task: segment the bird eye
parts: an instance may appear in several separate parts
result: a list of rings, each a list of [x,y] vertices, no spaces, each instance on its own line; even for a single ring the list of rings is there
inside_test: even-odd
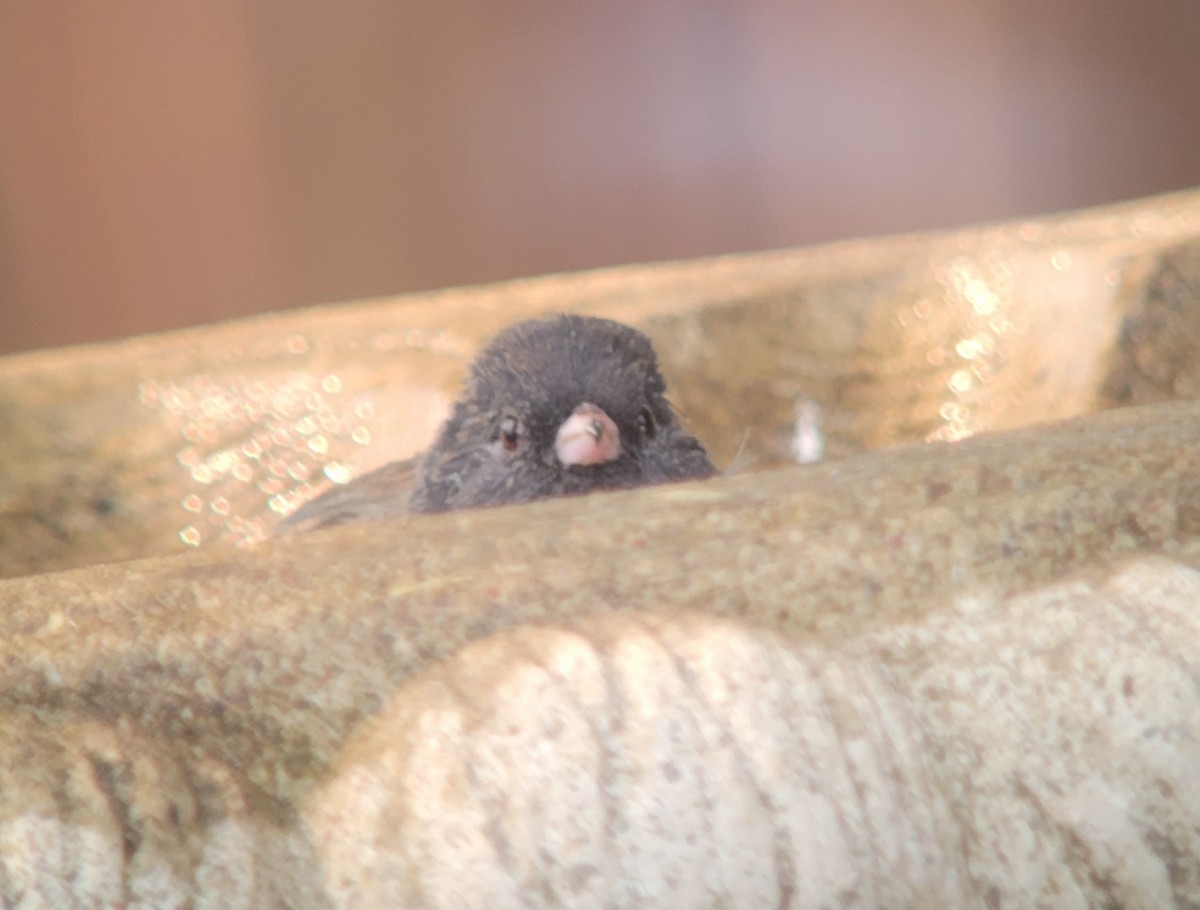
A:
[[[648,439],[652,439],[655,435],[657,431],[657,425],[653,414],[648,407],[643,407],[640,412],[638,418],[638,425],[643,438]]]
[[[505,451],[512,452],[518,448],[523,431],[520,419],[510,414],[503,417],[499,423],[497,436],[498,440]]]

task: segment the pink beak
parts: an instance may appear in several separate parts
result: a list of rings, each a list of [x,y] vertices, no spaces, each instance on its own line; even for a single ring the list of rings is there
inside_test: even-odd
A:
[[[564,421],[557,432],[555,446],[556,454],[561,463],[568,466],[579,465],[594,465],[610,461],[618,457],[621,452],[619,429],[613,420],[598,406],[584,402]]]

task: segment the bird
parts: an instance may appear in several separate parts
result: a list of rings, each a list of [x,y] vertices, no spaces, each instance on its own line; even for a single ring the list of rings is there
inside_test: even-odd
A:
[[[515,323],[500,332],[472,360],[465,387],[429,449],[422,455],[385,465],[308,502],[281,522],[276,533],[289,533],[363,521],[511,504],[713,476],[716,472],[701,441],[686,432],[668,399],[654,348],[646,334],[617,321],[576,314],[562,314]]]

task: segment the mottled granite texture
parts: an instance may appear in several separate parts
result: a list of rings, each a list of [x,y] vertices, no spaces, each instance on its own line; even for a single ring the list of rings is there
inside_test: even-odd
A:
[[[1198,906],[1200,898],[1200,444],[1200,282],[1200,194],[1182,194],[1080,214],[943,234],[568,276],[297,313],[108,345],[0,360],[0,566],[12,579],[0,583],[0,894],[8,904],[71,906],[755,907]],[[277,515],[321,484],[423,446],[475,346],[505,321],[552,309],[577,309],[633,321],[656,338],[678,402],[723,465],[744,442],[750,471],[707,482],[262,540]],[[798,418],[831,459],[789,468]]]

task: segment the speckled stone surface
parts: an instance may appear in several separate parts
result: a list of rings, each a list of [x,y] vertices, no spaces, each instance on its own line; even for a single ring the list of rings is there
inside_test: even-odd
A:
[[[0,894],[11,905],[364,907],[709,906],[984,907],[1197,906],[1200,896],[1200,405],[1186,400],[1193,366],[1185,347],[1200,196],[1180,195],[1083,215],[921,238],[543,280],[410,302],[325,310],[97,348],[15,357],[0,367],[1,398],[14,443],[3,481],[9,574],[61,565],[81,568],[0,581]],[[762,470],[698,483],[260,540],[246,528],[308,482],[291,477],[403,436],[419,448],[429,423],[370,417],[397,399],[419,411],[442,400],[475,344],[501,322],[499,300],[550,309],[555,287],[562,305],[615,315],[658,331],[680,399],[735,404],[754,429],[779,401],[778,434],[803,400],[818,403],[833,461],[787,468],[770,441],[756,449]],[[952,267],[958,255],[1014,275],[1007,313],[1029,343],[993,358],[974,318],[999,304]],[[394,320],[407,324],[399,379],[385,377],[379,335]],[[187,546],[177,522],[187,514],[200,538],[193,553],[88,565]],[[732,435],[734,419],[687,408],[695,426]],[[881,447],[1023,424],[1032,425],[955,442]],[[1074,307],[1038,312],[1038,293]],[[884,343],[918,335],[909,354]],[[944,294],[922,305],[924,280]]]
[[[521,317],[566,309],[619,318],[646,330],[657,343],[674,400],[721,468],[733,461],[756,470],[789,463],[815,439],[826,457],[1066,418],[1110,406],[1194,396],[1199,352],[1195,315],[1200,257],[1200,191],[1084,212],[943,233],[854,241],[822,247],[564,275],[290,313],[103,345],[0,358],[0,421],[6,458],[0,460],[0,576],[13,576],[218,545],[246,546],[264,538],[278,518],[326,486],[426,446],[477,347],[502,326]]]

